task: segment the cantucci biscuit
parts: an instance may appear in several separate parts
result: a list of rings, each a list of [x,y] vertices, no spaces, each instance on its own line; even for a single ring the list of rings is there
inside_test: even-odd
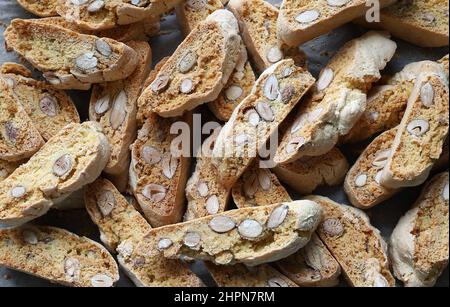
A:
[[[276,203],[292,201],[292,200],[285,188],[281,184],[273,173],[268,169],[259,167],[259,161],[257,160],[252,166],[247,169],[233,186],[232,191],[233,200],[238,208],[270,205]]]
[[[22,106],[36,128],[44,140],[48,140],[68,124],[73,123],[80,123],[80,118],[78,112],[72,100],[64,91],[56,89],[47,83],[39,81],[23,76],[27,67],[18,68],[19,64],[14,63],[16,69],[4,67],[5,74],[0,73],[0,78],[2,78],[12,85],[12,90],[15,96]]]
[[[96,122],[85,122],[81,124],[69,124],[53,137],[26,163],[17,168],[8,178],[0,182],[0,224],[13,226],[22,224],[45,214],[55,202],[96,179],[104,168],[109,158],[109,143]]]
[[[276,262],[276,267],[290,279],[300,286],[311,287],[331,287],[336,286],[339,282],[339,277],[341,273],[341,269],[340,266],[317,235],[313,234],[310,242],[296,253],[286,258]]]
[[[173,142],[177,136],[170,133],[171,125],[177,122],[189,125],[189,114],[182,118],[176,118],[164,119],[154,114],[147,119],[147,120],[141,129],[139,130],[137,139],[131,147],[132,153],[130,169],[130,185],[131,189],[147,219],[153,227],[157,227],[180,222],[184,213],[185,203],[185,198],[184,193],[190,167],[190,158],[187,156],[176,156],[172,150]]]
[[[88,89],[92,83],[96,83],[119,80],[128,77],[134,70],[137,64],[136,52],[124,44],[108,38],[99,38],[95,36],[81,34],[52,25],[40,23],[32,20],[14,19],[5,31],[4,36],[8,50],[14,50],[42,72],[47,81],[57,88],[64,89]]]
[[[22,106],[18,101],[13,89],[14,85],[14,79],[8,79],[0,75],[0,160],[13,161],[19,161],[30,157],[38,151],[43,146],[44,141],[36,128]]]
[[[134,257],[152,254],[160,254],[171,259],[176,259],[182,257],[210,261],[220,265],[229,265],[240,263],[253,266],[282,259],[290,255],[308,243],[312,234],[321,220],[321,207],[313,201],[297,201],[266,206],[239,209],[182,223],[154,229],[148,233],[133,253]]]
[[[299,287],[295,283],[271,266],[266,264],[264,264],[254,267],[250,267],[240,264],[238,264],[231,266],[216,265],[211,263],[206,263],[208,270],[218,287]]]
[[[314,201],[321,205],[324,211],[324,217],[318,229],[319,236],[340,265],[344,274],[351,286],[360,287],[394,287],[395,281],[389,270],[387,251],[387,246],[377,229],[372,226],[366,214],[360,210],[352,207],[336,203],[328,198],[319,196],[309,196],[307,199]]]
[[[70,1],[60,1],[56,11],[67,20],[75,23],[82,28],[90,30],[99,30],[112,29],[119,25],[124,25],[136,23],[145,19],[150,18],[154,19],[163,14],[168,12],[183,0],[96,0],[92,1],[86,0],[72,0]]]
[[[341,184],[344,179],[349,167],[347,160],[337,147],[332,149],[332,150],[322,156],[310,157],[305,157],[290,163],[276,166],[273,171],[277,176],[279,180],[288,185],[297,192],[303,195],[311,194],[317,187],[325,185],[332,186]]]
[[[369,32],[362,36],[346,43],[331,60],[321,73],[310,96],[301,104],[296,118],[284,135],[274,158],[275,163],[282,164],[294,161],[304,156],[319,156],[325,154],[335,146],[339,136],[347,134],[364,111],[366,104],[366,93],[374,82],[380,79],[380,72],[392,57],[396,49],[396,43],[389,39],[385,33]]]
[[[228,7],[235,15],[239,22],[243,39],[251,57],[258,71],[262,72],[269,67],[285,58],[292,58],[298,66],[305,66],[306,58],[303,52],[296,46],[293,48],[280,48],[278,43],[277,32],[277,21],[279,12],[277,8],[268,2],[263,0],[233,0],[229,2]]]
[[[217,10],[225,8],[221,0],[187,0],[177,5],[175,9],[178,22],[183,33],[186,36],[199,24],[204,20],[212,13]]]
[[[449,42],[449,16],[448,12],[449,8],[449,0],[443,0],[429,1],[425,0],[402,0],[384,9],[380,13],[380,21],[376,22],[368,22],[362,18],[357,20],[358,23],[371,28],[383,29],[389,31],[392,35],[422,47],[437,47],[448,46]]]
[[[259,152],[266,146],[266,142],[302,97],[314,83],[314,78],[305,70],[296,66],[293,60],[289,59],[278,62],[265,71],[256,82],[249,96],[244,99],[234,111],[230,119],[225,125],[218,137],[213,152],[213,163],[217,166],[220,180],[226,187],[231,187],[234,183],[251,163]]]
[[[38,16],[43,17],[57,16],[58,14],[56,10],[57,4],[58,4],[58,0],[17,0],[20,6],[21,6],[26,10]]]
[[[0,230],[0,265],[45,279],[51,282],[74,287],[112,287],[119,279],[118,267],[114,259],[103,246],[85,237],[81,237],[60,228],[41,226],[26,225],[17,228]]]
[[[136,118],[137,110],[136,102],[142,89],[142,85],[146,79],[151,68],[151,50],[149,44],[145,42],[129,41],[128,46],[136,51],[138,55],[138,66],[134,72],[127,79],[95,85],[92,90],[89,111],[89,116],[90,120],[99,122],[111,145],[111,152],[110,159],[104,171],[107,175],[112,175],[118,177],[112,182],[115,183],[122,178],[127,181],[130,159],[130,146],[136,138],[137,128]]]
[[[380,179],[382,171],[387,161],[397,132],[397,127],[383,133],[373,140],[363,152],[347,174],[344,185],[344,189],[351,203],[356,207],[363,209],[367,209],[376,205],[389,198],[400,190],[387,188],[381,185]]]
[[[152,112],[164,117],[180,116],[185,112],[191,110],[201,104],[215,100],[227,82],[236,65],[239,58],[241,41],[238,31],[237,21],[231,13],[225,10],[217,10],[209,16],[193,31],[188,36],[178,47],[171,57],[162,66],[155,79],[143,92],[138,102],[139,108],[145,109],[146,115]]]
[[[449,174],[446,172],[437,175],[430,180],[412,209],[407,212],[399,221],[391,236],[390,243],[390,255],[395,276],[403,282],[408,287],[415,287],[434,286],[438,278],[447,266],[449,257]]]
[[[366,0],[284,0],[280,9],[280,15],[278,19],[278,37],[282,43],[291,46],[298,46],[330,31],[365,14],[369,7]],[[395,2],[395,0],[380,0],[377,7],[378,9],[389,5]]]
[[[32,72],[26,67],[24,65],[13,62],[4,62],[0,67],[0,74],[12,74],[21,76],[29,78],[32,78]],[[12,81],[8,81],[9,84],[12,85]]]
[[[217,168],[211,163],[211,154],[217,137],[220,132],[221,127],[217,127],[213,132],[203,143],[201,155],[197,158],[195,170],[187,182],[186,187],[187,209],[184,218],[185,221],[187,221],[224,212],[227,208],[231,191],[223,186],[218,180]]]
[[[416,79],[414,87],[408,100],[407,108],[400,124],[385,166],[381,174],[380,181],[383,186],[391,188],[396,188],[421,185],[426,179],[434,163],[441,155],[443,144],[448,135],[449,125],[449,94],[448,81],[444,75],[440,65],[434,64],[423,68],[422,74]]]

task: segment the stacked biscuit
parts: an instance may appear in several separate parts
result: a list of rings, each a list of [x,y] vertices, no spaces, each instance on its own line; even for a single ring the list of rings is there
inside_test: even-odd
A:
[[[448,264],[448,171],[431,177],[448,159],[449,100],[448,57],[412,63],[391,77],[382,74],[398,47],[388,32],[370,31],[343,44],[316,78],[307,69],[306,58],[299,45],[364,16],[366,26],[376,17],[364,1],[346,0],[283,1],[279,9],[264,0],[91,0],[51,1],[17,0],[20,5],[41,19],[14,19],[4,33],[7,51],[14,51],[42,74],[45,82],[32,78],[33,73],[22,64],[4,63],[0,70],[0,265],[70,287],[112,287],[119,280],[119,268],[139,287],[204,287],[203,280],[189,269],[188,260],[202,261],[218,286],[261,287],[336,286],[341,274],[351,287],[395,287],[395,276],[407,286],[432,286]],[[391,34],[421,46],[440,46],[448,44],[448,30],[442,24],[448,20],[448,1],[439,1],[432,7],[425,1],[383,1],[378,2],[382,9],[380,26]],[[404,189],[418,186],[428,181],[419,199],[398,223],[388,243],[364,212]],[[83,195],[84,208],[99,231],[101,244],[59,228],[33,225],[33,221],[53,209],[66,208],[75,195]],[[160,17],[175,10],[184,38],[174,52],[151,69],[152,51],[148,38],[158,34]],[[75,104],[64,90],[90,90],[89,121],[81,121]],[[327,197],[311,195],[318,187],[342,185],[352,206],[337,203]],[[364,141],[364,149],[352,167],[343,152]],[[201,126],[200,114],[218,119]]]

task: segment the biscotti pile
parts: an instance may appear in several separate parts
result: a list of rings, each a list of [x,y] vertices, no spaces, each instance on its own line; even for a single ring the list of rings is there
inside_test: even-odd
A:
[[[356,287],[434,286],[449,262],[449,80],[448,55],[410,63],[394,74],[385,73],[390,61],[402,56],[397,50],[398,39],[423,47],[448,47],[448,1],[378,1],[379,12],[362,0],[285,0],[277,6],[263,0],[18,0],[17,4],[40,18],[12,20],[4,31],[5,49],[20,56],[24,64],[5,62],[0,65],[0,266],[26,273],[61,285],[77,287],[114,287],[122,271],[138,287],[204,287],[211,279],[220,287],[329,287],[344,283]],[[327,34],[348,22],[373,29],[342,44],[316,77],[301,46],[320,36],[332,41],[337,38]],[[98,242],[63,229],[44,225],[41,217],[55,209],[70,217],[74,210],[85,210],[100,234]],[[419,196],[403,214],[392,233],[380,232],[370,220],[372,206],[387,211],[387,199],[404,192]],[[184,39],[170,55],[154,65],[150,37],[164,35],[159,22],[174,12]],[[340,203],[313,193],[332,196],[331,186],[348,197]],[[79,90],[91,95],[87,101],[73,100],[66,90]],[[209,277],[191,270],[193,260],[203,266]]]

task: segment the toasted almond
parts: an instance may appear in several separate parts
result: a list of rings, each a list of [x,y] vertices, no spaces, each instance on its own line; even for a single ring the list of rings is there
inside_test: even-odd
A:
[[[225,92],[225,97],[230,101],[235,101],[241,97],[243,93],[243,89],[240,86],[236,85],[232,85],[226,89]]]
[[[180,73],[186,73],[190,71],[194,66],[197,62],[197,54],[194,52],[190,50],[189,50],[182,56],[178,64],[178,68]]]
[[[183,241],[186,246],[193,249],[197,248],[200,243],[201,239],[201,237],[199,233],[195,232],[189,232],[185,234]]]
[[[141,155],[143,160],[150,165],[152,165],[160,162],[162,158],[160,151],[152,146],[148,145],[146,145],[142,147],[141,151]]]
[[[266,169],[260,169],[258,172],[258,180],[259,184],[264,191],[266,191],[270,190],[271,186],[271,180],[269,171]]]
[[[269,62],[273,64],[274,63],[276,63],[283,59],[283,53],[279,47],[277,46],[272,46],[268,51],[266,57]]]
[[[281,101],[286,104],[290,102],[295,95],[296,93],[295,87],[291,85],[288,85],[281,90]]]
[[[211,215],[217,214],[219,210],[220,206],[219,200],[217,196],[216,195],[212,195],[207,199],[205,207],[208,213]]]
[[[110,107],[110,97],[107,93],[107,95],[105,95],[96,101],[94,109],[96,114],[101,115],[102,115],[108,111]]]
[[[78,259],[74,258],[70,257],[72,258],[66,258],[64,262],[64,271],[67,279],[71,280],[79,278],[81,265]]]
[[[23,186],[19,185],[12,188],[10,193],[13,198],[19,198],[23,197],[26,193],[26,188]]]
[[[407,126],[407,131],[412,135],[417,137],[421,136],[426,133],[429,129],[429,125],[428,121],[420,119],[413,119]]]
[[[58,103],[56,99],[52,96],[48,95],[46,95],[40,99],[39,104],[41,111],[45,114],[50,117],[55,117],[58,113]]]
[[[86,4],[89,0],[70,0],[72,4],[79,6]]]
[[[283,78],[287,78],[287,77],[291,76],[294,71],[292,67],[288,67],[284,68],[282,72],[282,76]]]
[[[128,100],[126,92],[122,89],[117,95],[114,100],[112,108],[110,115],[110,124],[112,129],[117,130],[123,123],[124,122],[127,115],[127,106]]]
[[[282,278],[276,277],[271,277],[267,282],[268,287],[289,287],[288,283],[284,280]]]
[[[362,187],[366,185],[367,181],[367,175],[365,174],[360,174],[356,177],[354,182],[357,187]]]
[[[109,276],[105,274],[97,274],[91,278],[91,286],[94,287],[112,287],[113,285],[113,279]]]
[[[103,216],[108,216],[116,206],[116,200],[113,193],[110,191],[108,191],[107,190],[102,192],[97,201],[97,205],[100,211]]]
[[[172,179],[174,176],[177,170],[178,166],[178,158],[175,157],[170,154],[170,152],[168,152],[163,155],[162,162],[161,161],[163,173],[168,179]]]
[[[372,165],[376,167],[377,169],[381,169],[384,168],[391,153],[391,150],[389,149],[385,149],[387,150],[382,150],[377,152],[372,162]]]
[[[337,237],[341,236],[344,232],[344,227],[340,220],[335,218],[330,218],[325,220],[322,224],[322,228],[323,230],[328,236]]]
[[[97,39],[95,43],[97,51],[101,54],[106,57],[110,57],[112,53],[112,51],[111,47],[105,40],[101,39]],[[95,1],[90,5],[92,5],[95,3],[100,3],[104,1]],[[103,4],[104,6],[104,3]]]
[[[308,114],[303,114],[298,117],[297,117],[292,125],[290,132],[293,134],[300,130],[307,124],[308,120]]]
[[[37,235],[34,231],[27,229],[22,232],[22,236],[24,241],[29,244],[35,245],[39,242],[38,239]]]
[[[118,251],[116,252],[122,256],[122,257],[127,258],[131,256],[133,252],[134,248],[133,244],[129,241],[124,241],[120,243],[116,250]]]
[[[70,172],[73,166],[72,158],[70,154],[65,154],[61,156],[54,162],[53,167],[53,172],[56,176],[61,177],[65,175]]]
[[[170,77],[164,74],[159,74],[156,79],[152,82],[150,86],[151,90],[155,93],[160,93],[164,91],[169,85]]]
[[[273,229],[279,227],[284,221],[285,220],[289,210],[289,206],[283,204],[273,209],[269,217],[267,222],[267,226],[269,229]]]
[[[95,57],[93,52],[85,52],[79,56],[75,59],[75,63],[78,68],[83,71],[87,71],[96,68],[98,63],[98,59]]]
[[[253,239],[259,237],[263,232],[263,227],[258,221],[251,219],[246,219],[239,224],[238,229],[239,234],[243,237],[249,239]]]
[[[230,218],[226,216],[217,216],[213,218],[212,218],[209,223],[209,227],[214,231],[218,233],[225,233],[230,231],[236,227],[236,225],[234,221]]]
[[[330,85],[334,78],[334,73],[332,69],[330,68],[325,68],[321,73],[317,82],[316,85],[318,91],[322,91],[326,89]]]
[[[375,182],[379,185],[381,185],[381,179],[382,173],[383,171],[381,170],[377,172],[374,178]]]
[[[234,141],[237,146],[241,146],[247,144],[249,140],[249,137],[244,133],[243,133],[236,136],[235,135]]]
[[[442,194],[442,196],[446,202],[447,201],[449,200],[449,182],[447,181],[443,189]]]
[[[187,94],[191,93],[194,87],[192,79],[188,78],[184,78],[186,79],[183,79],[180,85],[180,92],[186,94]]]
[[[289,154],[293,153],[299,149],[300,147],[304,145],[305,139],[302,137],[295,137],[297,138],[292,138],[286,146],[286,152]]]
[[[271,122],[275,120],[275,116],[273,111],[271,107],[268,103],[260,101],[256,104],[255,108],[258,113],[260,117],[266,121]]]
[[[15,145],[16,144],[19,131],[18,130],[15,126],[12,121],[6,121],[4,125],[5,136],[6,140],[10,141],[11,143]]]
[[[428,82],[421,87],[420,94],[421,101],[424,106],[429,108],[430,107],[433,105],[434,97],[434,90],[432,85]]]
[[[302,12],[295,17],[295,20],[300,23],[310,23],[318,19],[320,15],[319,11],[315,10],[307,10]]]
[[[319,108],[316,108],[307,114],[308,122],[313,123],[319,119],[321,114],[322,114],[323,110],[323,108],[321,107],[317,107]]]
[[[200,182],[197,187],[197,190],[199,194],[201,197],[205,197],[207,196],[209,191],[207,183],[203,182]]]
[[[252,173],[245,179],[243,187],[246,198],[251,199],[253,198],[257,191],[259,186],[258,177],[256,173]]]
[[[97,12],[102,9],[105,5],[105,2],[102,0],[95,0],[87,7],[87,11],[91,13],[93,13]]]
[[[258,126],[258,125],[260,121],[260,117],[258,113],[254,109],[250,109],[245,113],[245,117],[250,124],[255,127]]]
[[[341,7],[347,4],[350,0],[327,0],[328,5],[335,7]]]
[[[165,198],[166,194],[166,188],[160,185],[156,184],[149,184],[144,187],[142,191],[142,195],[148,199],[154,202],[158,202],[163,200]]]
[[[266,98],[272,101],[276,100],[278,98],[279,94],[279,84],[278,80],[274,74],[271,74],[267,79],[264,85],[263,91]]]
[[[207,0],[186,0],[186,4],[190,7],[195,10],[200,10],[206,7],[207,3]]]
[[[158,249],[162,250],[167,249],[171,246],[173,245],[173,244],[172,240],[171,240],[167,238],[163,238],[159,240],[158,245]]]

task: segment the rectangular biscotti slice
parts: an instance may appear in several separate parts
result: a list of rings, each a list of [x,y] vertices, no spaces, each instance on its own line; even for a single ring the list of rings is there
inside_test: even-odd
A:
[[[208,270],[218,287],[299,287],[295,283],[271,266],[270,265],[264,264],[254,267],[249,267],[241,264],[237,264],[230,266],[217,265],[210,263],[206,263]]]
[[[256,160],[242,175],[233,186],[232,191],[232,196],[235,203],[238,208],[261,206],[270,205],[275,203],[288,202],[292,200],[285,188],[281,184],[275,175],[268,169],[259,167],[259,160]]]
[[[318,234],[329,250],[341,266],[343,272],[351,286],[360,287],[393,287],[396,283],[389,270],[387,251],[387,245],[376,228],[371,225],[369,219],[366,214],[362,211],[353,207],[339,204],[325,197],[317,196],[309,196],[307,199],[314,201],[321,205],[324,211],[324,216],[321,224],[318,228]]]
[[[30,157],[38,151],[43,146],[44,141],[36,128],[22,106],[17,100],[12,87],[15,85],[0,75],[0,160],[13,161],[19,161]]]
[[[190,33],[173,54],[162,66],[155,79],[143,92],[138,102],[139,108],[145,109],[147,115],[152,111],[164,117],[178,116],[196,107],[201,104],[215,100],[227,82],[237,63],[240,53],[241,40],[238,31],[238,23],[231,12],[224,10],[217,10]]]
[[[30,62],[34,67],[43,72],[43,76],[54,86],[61,89],[88,89],[92,83],[96,83],[119,80],[128,77],[134,70],[137,64],[137,56],[135,51],[124,44],[108,38],[99,38],[95,36],[81,34],[52,25],[41,23],[31,20],[14,19],[5,31],[4,36],[8,50],[13,50]]]
[[[57,11],[59,15],[85,29],[90,30],[100,30],[111,29],[119,25],[123,25],[135,23],[147,18],[157,18],[161,15],[168,12],[183,0],[96,0],[92,1],[86,0],[72,0],[70,1],[60,1],[57,7]]]
[[[147,119],[147,120],[141,129],[139,130],[137,139],[131,147],[130,186],[133,193],[140,205],[147,219],[153,227],[157,227],[180,222],[184,213],[185,203],[184,193],[190,167],[190,158],[184,155],[178,156],[171,148],[172,143],[177,136],[170,133],[171,125],[177,122],[189,125],[189,116],[187,115],[182,118],[176,118],[164,119],[154,114]]]
[[[234,183],[251,163],[259,152],[265,147],[267,141],[293,108],[314,83],[314,78],[305,70],[296,66],[293,60],[289,59],[278,62],[265,71],[256,82],[249,96],[244,99],[234,111],[230,119],[225,125],[217,139],[213,152],[213,162],[218,168],[220,181],[227,187],[231,187]]]
[[[130,161],[130,146],[136,138],[137,128],[136,118],[137,110],[136,102],[142,89],[142,85],[146,79],[151,69],[151,48],[147,42],[130,41],[126,44],[131,48],[135,50],[138,56],[138,67],[127,79],[95,85],[92,90],[89,109],[89,116],[90,120],[99,122],[111,146],[111,152],[110,159],[104,170],[106,174],[117,176],[117,180],[113,180],[114,183],[124,176],[127,179]]]
[[[184,35],[187,36],[195,27],[209,16],[213,12],[220,9],[224,9],[224,5],[222,4],[221,0],[187,0],[177,5],[175,9],[177,20]]]
[[[449,173],[445,172],[434,176],[428,183],[423,190],[421,195],[411,210],[401,217],[390,238],[390,255],[395,276],[403,282],[408,287],[415,287],[434,286],[438,278],[447,266],[449,258]]]
[[[364,18],[357,19],[357,23],[367,27],[387,30],[394,36],[422,47],[437,47],[448,46],[449,42],[449,16],[448,12],[449,8],[449,0],[437,0],[433,1],[423,0],[404,0],[396,3],[384,9],[380,13],[380,22],[367,22]]]
[[[11,72],[9,72],[7,67],[3,68],[4,73],[0,73],[0,78],[3,78],[8,84],[12,85],[12,90],[15,96],[20,103],[38,131],[44,140],[48,140],[57,133],[69,123],[80,123],[80,118],[78,112],[72,100],[64,91],[55,89],[54,87],[45,82],[35,80],[25,76],[23,74],[27,68],[19,64],[13,63],[7,63]],[[10,66],[16,66],[14,69]]]
[[[18,4],[24,8],[26,10],[40,17],[43,17],[58,16],[56,9],[58,2],[58,0],[17,0]]]
[[[330,61],[322,71],[315,85],[314,90],[306,100],[302,102],[298,111],[298,115],[284,135],[274,158],[275,163],[282,164],[294,161],[304,156],[319,156],[325,154],[335,146],[339,136],[347,134],[364,111],[366,104],[366,94],[374,82],[378,81],[381,77],[380,72],[393,56],[396,49],[396,43],[389,39],[388,34],[377,32],[368,32],[362,36],[346,43]]]
[[[311,194],[317,187],[325,185],[332,186],[341,184],[344,179],[349,167],[347,160],[338,148],[334,147],[331,151],[321,156],[311,157],[305,157],[290,163],[276,166],[273,171],[277,176],[279,180],[288,185],[297,192],[303,195]]]
[[[231,0],[228,5],[228,9],[232,11],[238,20],[240,25],[244,42],[255,65],[258,72],[262,72],[269,67],[285,58],[292,58],[298,66],[305,66],[306,58],[303,52],[296,46],[293,48],[280,48],[278,43],[277,32],[277,21],[279,13],[278,9],[268,2],[263,0]]]
[[[291,46],[298,46],[319,36],[325,34],[342,25],[353,20],[358,17],[364,15],[369,8],[366,4],[367,0],[284,0],[281,6],[278,21],[278,37],[282,43]],[[380,0],[377,7],[382,8],[395,2],[395,0]]]
[[[423,73],[416,79],[414,87],[408,100],[407,108],[400,124],[385,166],[381,174],[380,181],[383,186],[391,188],[397,188],[409,186],[416,186],[422,184],[427,178],[434,163],[441,155],[443,144],[448,134],[449,126],[449,95],[448,80],[443,79],[441,66],[436,64],[428,69],[424,68]]]
[[[419,62],[414,62],[407,65],[399,72],[387,79],[385,83],[375,86],[369,91],[368,95],[366,108],[364,112],[348,134],[340,138],[340,143],[355,143],[367,139],[379,132],[385,131],[395,127],[400,123],[407,105],[408,99],[414,86],[414,82],[417,76],[421,73],[422,69],[428,65],[435,65],[430,61],[423,61]],[[445,60],[441,64],[448,77],[448,68],[445,70]]]
[[[85,122],[81,124],[69,124],[47,142],[29,161],[18,168],[6,179],[0,183],[0,224],[13,226],[22,224],[45,214],[53,204],[63,197],[79,189],[83,186],[95,180],[100,174],[109,159],[109,144],[98,123],[92,122]]]
[[[347,174],[344,185],[344,189],[351,203],[356,207],[363,209],[367,209],[379,204],[392,196],[400,190],[396,189],[392,189],[382,186],[380,180],[380,176],[390,154],[391,149],[397,132],[397,127],[383,133],[373,140],[363,152]]]
[[[331,287],[336,286],[339,282],[339,277],[341,273],[341,269],[340,266],[317,235],[313,234],[310,242],[296,253],[275,263],[276,267],[291,280],[298,284],[299,286],[310,287]]]
[[[237,263],[241,263],[252,266],[285,258],[307,244],[312,234],[322,218],[320,206],[313,201],[296,201],[292,202],[259,207],[238,209],[190,221],[180,224],[171,225],[155,229],[149,232],[134,251],[133,256],[144,256],[150,253],[163,255],[168,258],[175,259],[182,257],[188,257],[194,259],[210,261],[220,265],[231,265]]]
[[[6,229],[0,230],[0,265],[45,279],[51,282],[74,287],[112,287],[119,279],[118,267],[114,259],[103,246],[85,237],[80,237],[63,229],[53,227],[25,225],[14,229]]]

